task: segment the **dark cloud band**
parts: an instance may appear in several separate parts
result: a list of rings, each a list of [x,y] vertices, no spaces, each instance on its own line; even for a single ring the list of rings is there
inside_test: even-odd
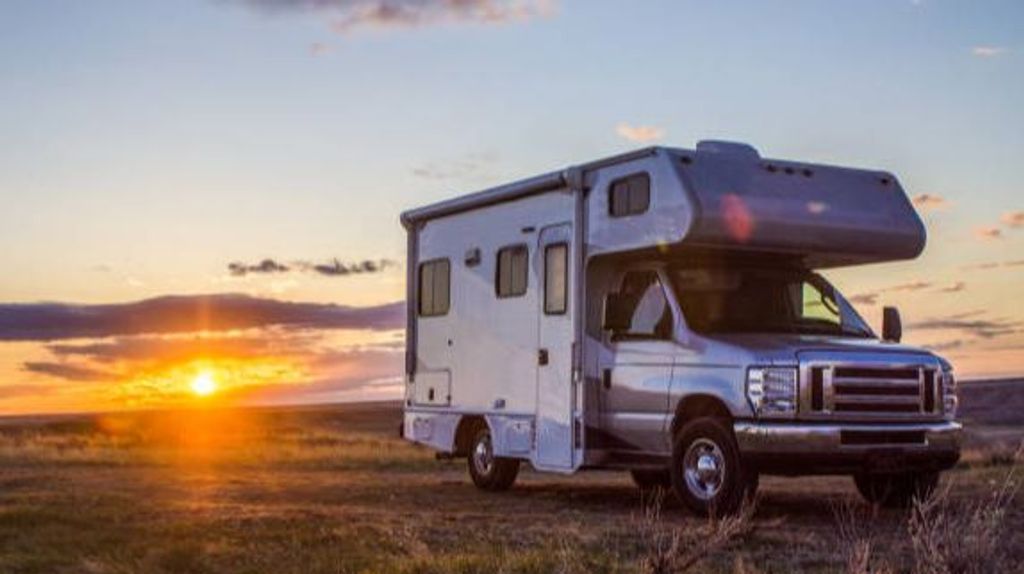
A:
[[[228,265],[229,272],[235,276],[244,276],[251,273],[267,274],[276,273],[284,273],[290,271],[289,267],[270,258],[263,260],[256,264],[247,264],[240,262],[233,262]]]
[[[496,24],[528,20],[535,17],[549,15],[553,10],[554,0],[236,0],[242,4],[272,14],[295,12],[319,13],[324,14],[330,19],[332,29],[340,34],[361,28],[413,28],[427,25],[450,23]]]
[[[252,274],[276,274],[294,271],[313,272],[323,276],[336,277],[358,274],[368,274],[377,273],[396,266],[397,262],[389,259],[367,260],[350,263],[343,262],[336,258],[326,263],[315,263],[307,261],[298,261],[286,265],[273,259],[268,258],[254,264],[248,264],[241,262],[232,262],[228,266],[229,273],[234,276],[244,276]]]
[[[190,296],[168,296],[121,304],[91,305],[58,303],[0,304],[0,341],[47,341],[77,338],[97,338],[124,335],[180,333],[202,331],[218,331],[276,326],[296,328],[386,330],[401,328],[404,323],[405,303],[401,302],[365,307],[283,301],[236,294],[217,294]]]

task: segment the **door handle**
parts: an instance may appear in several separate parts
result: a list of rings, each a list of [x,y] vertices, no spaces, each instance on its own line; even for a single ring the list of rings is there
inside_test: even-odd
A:
[[[538,365],[543,366],[548,365],[549,361],[549,354],[548,349],[543,348],[538,350]]]
[[[602,384],[605,389],[610,389],[611,385],[611,369],[607,368],[602,371]]]

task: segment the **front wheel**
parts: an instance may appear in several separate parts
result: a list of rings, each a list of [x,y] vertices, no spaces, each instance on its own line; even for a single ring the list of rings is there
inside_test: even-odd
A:
[[[940,473],[933,471],[889,474],[859,474],[854,477],[856,487],[864,499],[871,503],[890,508],[906,508],[910,506],[915,498],[922,500],[926,499],[933,493],[938,483]]]
[[[701,516],[733,514],[742,506],[744,498],[756,490],[756,474],[745,468],[741,460],[734,436],[721,420],[709,417],[701,417],[686,423],[674,438],[671,474],[672,486],[677,496],[690,510]]]
[[[506,490],[512,486],[518,474],[520,463],[518,459],[499,457],[494,455],[490,430],[485,426],[477,431],[472,441],[468,458],[469,473],[474,484],[477,488],[488,491],[501,491]]]

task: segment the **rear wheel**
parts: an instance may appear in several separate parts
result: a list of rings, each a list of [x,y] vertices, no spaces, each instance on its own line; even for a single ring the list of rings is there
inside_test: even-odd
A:
[[[520,463],[519,459],[514,459],[495,456],[489,427],[484,426],[477,430],[473,437],[468,455],[468,463],[469,473],[475,486],[483,490],[492,491],[499,491],[506,490],[512,486],[518,474]]]
[[[915,498],[923,500],[928,498],[933,492],[938,484],[939,476],[938,471],[890,474],[859,474],[854,477],[856,487],[860,493],[868,502],[890,508],[906,508],[910,506]]]
[[[733,434],[719,418],[701,417],[686,423],[677,434],[674,440],[671,475],[673,489],[682,502],[695,513],[703,516],[733,514],[740,508],[746,496],[756,488],[756,475],[744,468]]]
[[[653,490],[657,488],[667,489],[671,488],[671,474],[669,468],[663,469],[655,469],[631,470],[630,473],[633,481],[640,490]]]

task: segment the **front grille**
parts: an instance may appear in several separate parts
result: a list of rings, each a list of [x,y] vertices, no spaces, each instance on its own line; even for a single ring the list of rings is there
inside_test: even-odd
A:
[[[935,369],[922,366],[886,366],[812,365],[805,371],[809,386],[806,405],[810,413],[834,414],[846,414],[852,416],[875,416],[887,418],[907,418],[935,413],[938,406]]]

